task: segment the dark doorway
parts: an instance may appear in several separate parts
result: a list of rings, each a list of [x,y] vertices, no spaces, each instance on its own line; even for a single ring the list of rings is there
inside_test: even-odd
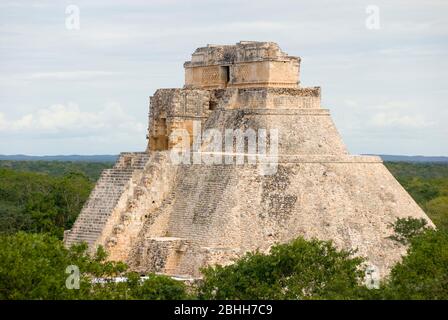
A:
[[[160,151],[167,150],[168,148],[168,131],[167,127],[166,118],[160,118],[155,121],[154,126],[154,130],[153,134],[150,138],[150,142],[151,150]]]
[[[227,86],[228,82],[229,84],[230,78],[230,66],[224,66],[222,67],[223,69],[224,76],[223,77],[225,80],[225,85]]]

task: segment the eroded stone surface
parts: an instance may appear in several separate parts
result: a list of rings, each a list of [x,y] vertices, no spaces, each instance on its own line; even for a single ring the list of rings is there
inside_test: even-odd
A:
[[[104,171],[71,231],[66,232],[65,241],[67,245],[86,240],[92,250],[100,244],[106,247],[112,260],[126,261],[132,269],[141,272],[158,272],[186,277],[200,277],[199,268],[208,264],[228,264],[246,252],[258,249],[266,252],[273,244],[288,241],[298,236],[331,240],[340,248],[355,249],[380,271],[383,277],[405,252],[405,247],[389,239],[392,233],[391,224],[399,217],[425,218],[432,225],[431,221],[388,171],[378,157],[349,155],[345,146],[331,119],[329,111],[320,107],[320,88],[302,88],[298,86],[299,58],[286,56],[274,43],[241,42],[233,46],[210,46],[197,49],[189,62],[185,63],[186,83],[184,89],[158,89],[151,99],[149,116],[148,147],[145,153],[122,153],[113,169]],[[257,165],[215,164],[175,164],[170,161],[170,150],[178,142],[171,137],[175,129],[185,129],[192,142],[195,137],[193,122],[201,123],[202,133],[207,129],[279,130],[278,167],[274,175],[260,176]]]

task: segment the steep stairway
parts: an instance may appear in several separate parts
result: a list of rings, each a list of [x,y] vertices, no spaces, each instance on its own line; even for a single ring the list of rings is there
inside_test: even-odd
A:
[[[119,158],[113,168],[104,170],[101,175],[75,223],[70,231],[66,231],[64,239],[65,244],[69,246],[75,243],[86,242],[91,247],[93,247],[122,195],[127,189],[132,179],[133,173],[139,170],[143,170],[149,159],[149,154],[145,152],[139,152],[137,153],[121,153]]]

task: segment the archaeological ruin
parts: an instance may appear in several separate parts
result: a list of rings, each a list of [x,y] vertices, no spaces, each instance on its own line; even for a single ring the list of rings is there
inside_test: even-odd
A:
[[[338,248],[357,249],[356,254],[365,257],[381,276],[385,275],[407,250],[405,246],[390,239],[392,232],[391,224],[401,217],[425,218],[432,227],[431,221],[385,167],[379,157],[350,155],[332,121],[329,111],[321,107],[319,87],[304,88],[300,86],[300,58],[287,55],[275,43],[242,41],[234,45],[209,45],[196,50],[185,64],[185,84],[183,88],[158,89],[150,99],[147,151],[142,152],[122,153],[113,168],[104,171],[74,225],[65,235],[65,245],[86,241],[92,251],[100,245],[105,246],[111,260],[125,261],[134,270],[143,273],[153,272],[188,278],[200,277],[200,268],[206,265],[228,264],[246,252],[256,250],[267,251],[273,244],[286,242],[299,236],[333,241]],[[249,140],[242,158],[252,156],[258,161],[239,163],[233,160],[242,153],[225,147],[213,153],[217,160],[225,158],[230,161],[207,163],[193,161],[173,162],[173,150],[182,144],[192,160],[196,155],[209,152],[210,141],[197,138],[212,129],[220,131],[248,132],[278,132],[277,140],[268,140],[268,148],[275,148],[275,171],[266,173],[260,170],[264,157],[249,151]],[[187,140],[175,133],[183,132]]]

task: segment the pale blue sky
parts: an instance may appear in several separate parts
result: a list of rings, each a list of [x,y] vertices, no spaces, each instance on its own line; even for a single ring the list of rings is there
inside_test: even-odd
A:
[[[351,153],[372,153],[418,155],[448,155],[448,59],[448,1],[423,0],[363,1],[249,1],[136,1],[129,0],[41,1],[1,0],[0,6],[0,154],[115,154],[119,152],[144,150],[149,97],[158,88],[183,86],[183,63],[197,47],[210,43],[232,44],[242,40],[275,41],[285,52],[302,58],[302,86],[321,86],[323,107],[331,109],[333,118]],[[65,9],[71,3],[80,8],[80,30],[67,30]],[[380,11],[380,30],[366,29],[367,5],[376,5]]]

